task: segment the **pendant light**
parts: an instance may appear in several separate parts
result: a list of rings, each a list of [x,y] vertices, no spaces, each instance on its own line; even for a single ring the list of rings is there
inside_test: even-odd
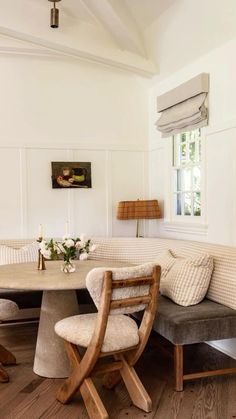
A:
[[[50,20],[50,24],[51,28],[58,28],[59,26],[59,10],[60,9],[56,8],[56,3],[62,0],[48,0],[53,3],[53,8],[51,9]]]

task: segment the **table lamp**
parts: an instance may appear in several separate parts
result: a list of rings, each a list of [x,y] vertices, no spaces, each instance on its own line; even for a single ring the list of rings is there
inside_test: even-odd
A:
[[[122,220],[128,220],[133,219],[137,220],[136,233],[136,237],[140,237],[139,232],[139,219],[156,219],[161,218],[160,208],[157,200],[137,200],[135,201],[121,201],[118,203],[117,214],[117,219]]]

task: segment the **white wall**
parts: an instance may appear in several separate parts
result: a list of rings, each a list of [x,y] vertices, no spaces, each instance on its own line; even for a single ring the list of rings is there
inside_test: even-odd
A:
[[[74,61],[59,59],[8,56],[0,55],[0,89],[1,93],[0,112],[0,165],[2,174],[0,208],[0,237],[33,237],[37,235],[38,224],[43,223],[46,236],[60,236],[64,234],[65,220],[70,220],[72,234],[78,234],[82,232],[98,236],[111,235],[132,235],[134,231],[133,223],[115,221],[115,208],[118,200],[142,198],[147,192],[144,176],[146,168],[146,148],[148,128],[148,96],[145,82],[137,77]],[[51,188],[50,161],[88,161],[92,163],[92,189],[84,190],[56,190]]]
[[[169,5],[149,26],[145,28],[144,35],[149,56],[157,63],[159,68],[161,77],[170,74],[215,48],[223,44],[236,36],[236,28],[235,24],[236,16],[236,4],[235,0],[225,0],[222,4],[222,0],[177,0],[173,1],[169,1]]]
[[[150,92],[150,115],[149,119],[150,125],[150,148],[149,152],[150,168],[150,194],[158,197],[162,204],[164,218],[156,225],[150,225],[149,234],[154,236],[159,235],[166,237],[189,239],[232,245],[236,246],[236,117],[236,60],[234,52],[236,48],[236,40],[232,40],[221,47],[200,58],[162,81],[153,85]],[[157,118],[156,110],[156,97],[202,72],[206,72],[210,74],[209,108],[210,112],[209,126],[204,130],[205,172],[205,215],[202,225],[193,226],[181,225],[171,222],[171,213],[169,197],[169,179],[171,156],[171,139],[161,139],[154,125]],[[220,348],[225,348],[236,356],[236,339],[227,343],[227,347],[220,343]]]

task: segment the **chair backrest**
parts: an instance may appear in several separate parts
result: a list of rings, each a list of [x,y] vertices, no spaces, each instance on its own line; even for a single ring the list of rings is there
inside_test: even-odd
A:
[[[112,276],[111,291],[110,314],[126,314],[144,310],[146,306],[151,301],[150,288],[153,283],[154,279],[153,273],[155,264],[151,263],[147,263],[139,266],[119,268],[96,268],[90,271],[86,278],[86,286],[97,308],[99,309],[103,286],[103,282],[105,277],[105,273],[110,272]]]

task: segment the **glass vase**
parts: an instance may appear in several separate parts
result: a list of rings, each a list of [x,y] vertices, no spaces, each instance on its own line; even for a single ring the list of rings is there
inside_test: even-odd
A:
[[[74,263],[73,263],[71,259],[69,260],[65,260],[62,265],[61,267],[61,271],[65,273],[71,273],[75,272],[76,268]]]

